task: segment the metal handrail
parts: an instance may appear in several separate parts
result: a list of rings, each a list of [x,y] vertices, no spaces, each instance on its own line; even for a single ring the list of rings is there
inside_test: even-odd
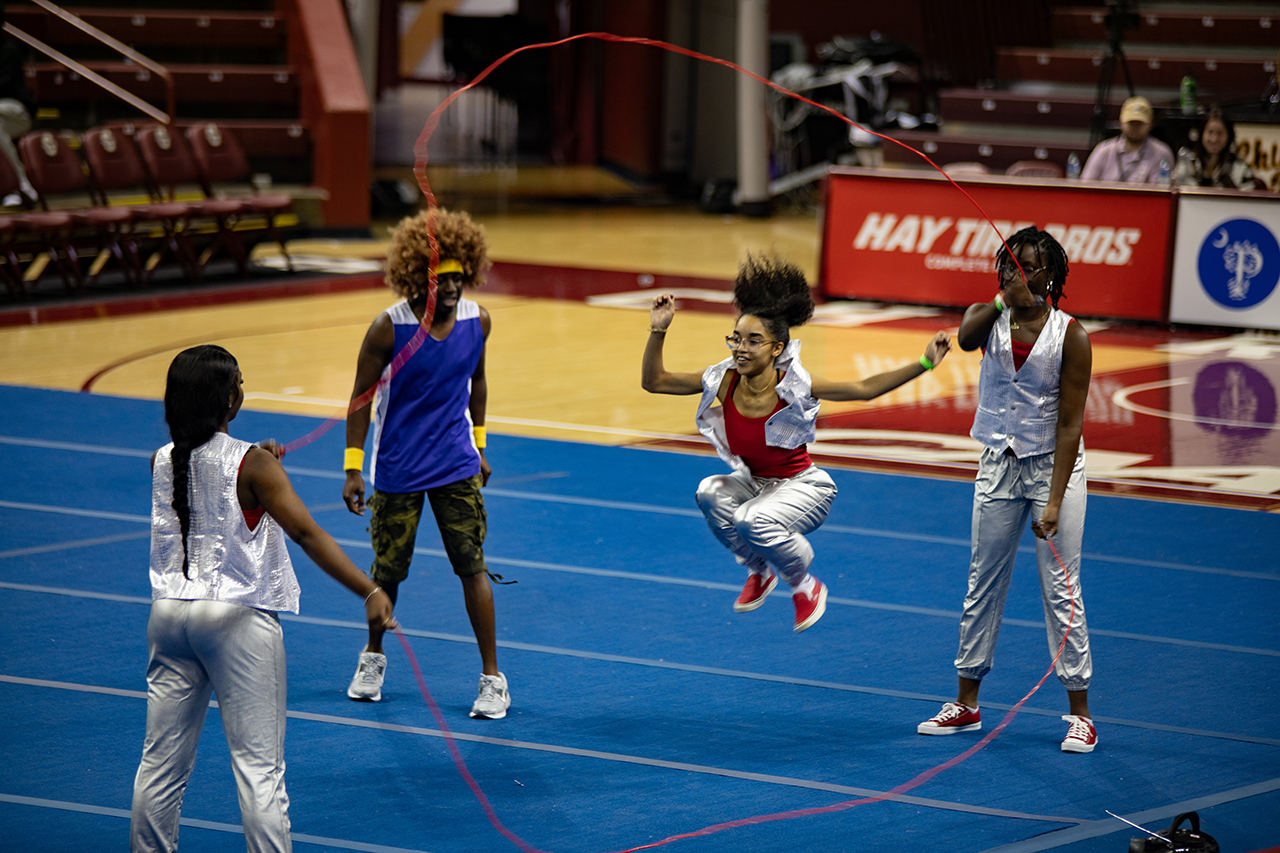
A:
[[[3,27],[4,31],[117,96],[130,105],[165,125],[171,124],[176,113],[176,97],[173,77],[167,68],[137,52],[132,48],[48,0],[30,0],[28,1],[115,50],[134,63],[160,76],[165,81],[167,114],[160,111],[131,93],[37,39],[7,23]]]

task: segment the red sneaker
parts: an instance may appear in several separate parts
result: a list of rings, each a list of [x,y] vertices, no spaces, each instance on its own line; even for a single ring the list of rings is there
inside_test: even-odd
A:
[[[827,588],[823,583],[815,579],[815,584],[807,595],[793,592],[793,599],[796,615],[794,629],[796,633],[802,632],[817,622],[825,612],[827,597]]]
[[[954,733],[981,729],[980,712],[957,703],[945,703],[938,714],[932,718],[918,725],[917,730],[919,734],[928,735],[949,735]]]
[[[1061,744],[1061,750],[1065,752],[1088,753],[1093,751],[1097,742],[1097,735],[1095,727],[1090,719],[1074,715],[1063,715],[1062,719],[1070,723],[1068,734]]]
[[[778,580],[777,575],[770,573],[766,575],[751,572],[742,591],[733,606],[734,612],[747,612],[759,608],[777,584]]]

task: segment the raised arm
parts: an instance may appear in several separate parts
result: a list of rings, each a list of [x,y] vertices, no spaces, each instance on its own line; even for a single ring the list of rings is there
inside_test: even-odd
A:
[[[643,389],[651,393],[679,395],[690,395],[702,392],[701,374],[668,372],[664,367],[663,350],[666,333],[673,320],[675,312],[675,297],[671,294],[662,294],[655,298],[651,307],[649,336],[643,356],[641,385]]]
[[[394,347],[394,326],[389,316],[383,312],[372,324],[366,334],[358,357],[356,377],[351,399],[356,400],[373,388],[391,360]],[[371,421],[372,401],[348,413],[346,421],[346,445],[347,449],[362,450]],[[346,469],[346,478],[343,489],[343,500],[350,512],[363,515],[365,506],[364,498],[365,486],[360,468]]]
[[[973,351],[986,344],[992,329],[1001,312],[994,299],[989,303],[974,303],[965,312],[957,334],[957,342],[961,350],[968,352]]]
[[[1059,511],[1078,455],[1091,373],[1091,346],[1088,335],[1079,322],[1070,322],[1066,333],[1060,379],[1058,421],[1049,499],[1038,524],[1033,524],[1033,531],[1041,538],[1056,535]]]
[[[813,375],[811,386],[814,398],[836,401],[870,400],[895,389],[928,371],[920,360],[900,368],[856,381],[834,382]],[[926,347],[924,358],[936,367],[943,360],[950,348],[950,340],[946,332],[939,331]]]
[[[294,490],[280,462],[268,451],[254,446],[245,456],[238,486],[244,506],[246,497],[252,496],[247,503],[260,505],[322,570],[365,600],[366,619],[371,626],[386,629],[395,627],[392,602],[386,594],[373,594],[380,588],[355,565],[327,532],[316,523]]]

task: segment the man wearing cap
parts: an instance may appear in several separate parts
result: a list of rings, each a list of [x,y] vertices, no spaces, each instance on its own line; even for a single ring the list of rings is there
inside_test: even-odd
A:
[[[372,421],[374,434],[369,468],[372,547],[375,553],[371,577],[395,604],[399,586],[407,577],[424,505],[429,502],[448,560],[462,584],[464,601],[482,661],[479,694],[469,715],[480,720],[504,718],[511,701],[506,678],[497,668],[494,602],[483,551],[488,519],[480,490],[492,472],[484,454],[487,399],[485,352],[492,321],[487,310],[463,296],[463,288],[480,285],[489,266],[484,230],[465,213],[440,209],[405,218],[393,231],[387,258],[386,284],[402,299],[382,313],[370,327],[361,346],[346,432],[344,503],[351,512],[364,515],[363,446]],[[373,626],[346,695],[357,701],[380,701],[387,661],[382,645],[384,629]],[[423,328],[432,272],[437,282],[436,303],[427,329]],[[437,244],[433,269],[431,235]],[[377,388],[372,403],[365,397]]]
[[[1171,149],[1161,141],[1150,137],[1153,118],[1153,107],[1145,97],[1130,97],[1123,103],[1120,114],[1121,134],[1098,144],[1089,157],[1081,175],[1082,179],[1089,180],[1151,184],[1160,182],[1161,160],[1170,172],[1174,167],[1175,159]]]

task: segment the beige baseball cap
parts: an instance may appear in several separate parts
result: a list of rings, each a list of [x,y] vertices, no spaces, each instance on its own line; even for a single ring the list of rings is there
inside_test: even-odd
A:
[[[1145,97],[1135,96],[1124,101],[1119,116],[1119,121],[1123,123],[1130,121],[1140,121],[1150,125],[1153,120],[1153,108],[1151,104]]]

